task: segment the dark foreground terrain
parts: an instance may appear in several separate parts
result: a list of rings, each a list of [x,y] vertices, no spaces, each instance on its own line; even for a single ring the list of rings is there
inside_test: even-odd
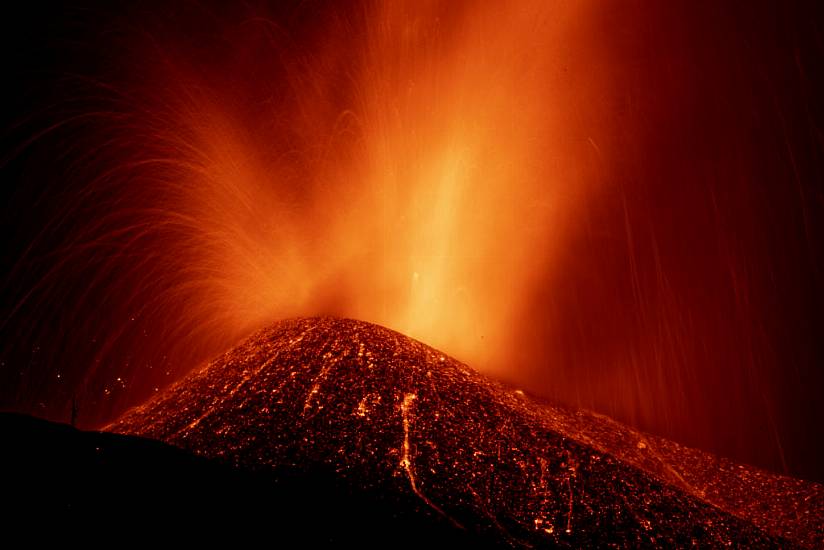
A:
[[[3,442],[3,517],[11,527],[15,518],[66,519],[74,526],[108,524],[129,533],[170,532],[190,539],[206,539],[217,533],[266,539],[274,546],[317,545],[331,542],[384,547],[435,545],[554,547],[820,547],[824,541],[824,489],[819,485],[763,472],[632,430],[605,417],[537,402],[487,379],[437,351],[393,331],[367,323],[336,319],[302,319],[282,322],[259,333],[108,427],[113,433],[86,432],[17,415],[0,415]]]
[[[117,547],[126,542],[177,539],[191,544],[231,540],[236,543],[288,548],[322,546],[330,543],[355,544],[374,547],[392,544],[403,534],[400,546],[417,545],[438,539],[450,544],[478,545],[484,542],[435,518],[388,503],[379,495],[341,482],[332,470],[319,465],[293,470],[278,467],[269,472],[250,472],[152,440],[103,432],[88,432],[22,415],[0,412],[0,436],[4,440],[0,462],[0,538],[4,547],[16,547],[20,535],[26,543],[59,539],[66,544],[78,542]]]

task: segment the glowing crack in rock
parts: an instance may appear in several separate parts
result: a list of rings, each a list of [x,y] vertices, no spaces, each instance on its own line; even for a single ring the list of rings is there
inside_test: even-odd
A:
[[[325,365],[315,379],[311,389],[308,394],[304,403],[304,414],[308,412],[311,408],[314,397],[318,394],[320,386],[323,381],[329,373],[332,367],[332,363]]]
[[[414,453],[411,449],[410,440],[410,428],[412,412],[410,410],[413,402],[418,396],[413,393],[406,393],[400,406],[402,416],[404,435],[402,446],[400,465],[408,477],[410,486],[413,492],[430,507],[442,515],[447,518],[457,526],[462,527],[459,523],[454,520],[439,507],[428,499],[421,491],[417,485],[413,463]]]

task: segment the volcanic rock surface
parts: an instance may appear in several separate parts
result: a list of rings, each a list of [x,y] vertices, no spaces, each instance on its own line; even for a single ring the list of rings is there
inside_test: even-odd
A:
[[[453,530],[475,534],[490,543],[511,546],[661,546],[821,546],[824,542],[824,489],[819,485],[764,472],[644,434],[596,414],[541,403],[486,378],[436,350],[396,332],[364,322],[327,318],[286,320],[260,332],[142,406],[132,410],[108,428],[116,432],[153,438],[252,471],[309,471],[321,465],[355,490],[378,495],[390,506],[430,517]]]

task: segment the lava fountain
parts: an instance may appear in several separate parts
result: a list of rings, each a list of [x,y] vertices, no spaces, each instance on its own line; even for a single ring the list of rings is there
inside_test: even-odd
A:
[[[273,319],[302,314],[344,314],[377,322],[439,346],[480,367],[500,365],[537,266],[551,262],[582,197],[594,186],[597,149],[591,136],[610,107],[607,77],[582,70],[606,55],[592,39],[588,4],[548,6],[539,1],[508,9],[491,6],[458,9],[436,2],[371,3],[347,17],[319,7],[311,38],[295,37],[262,14],[236,13],[226,21],[190,23],[188,29],[132,28],[123,50],[132,55],[128,73],[106,81],[81,81],[71,101],[101,103],[95,110],[81,110],[59,122],[73,136],[86,129],[71,167],[80,189],[47,232],[63,234],[59,255],[17,307],[40,311],[62,300],[61,330],[91,301],[108,310],[109,322],[81,328],[85,338],[98,342],[92,367],[82,378],[94,381],[98,369],[129,356],[130,367],[117,374],[141,386],[146,365],[180,374]],[[571,114],[585,111],[586,123],[570,124]]]

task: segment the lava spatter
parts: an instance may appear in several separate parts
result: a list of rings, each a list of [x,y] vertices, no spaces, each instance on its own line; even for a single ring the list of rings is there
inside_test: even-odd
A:
[[[823,487],[744,467],[635,431],[602,416],[539,403],[482,376],[436,350],[393,331],[364,322],[327,318],[287,320],[259,333],[141,407],[129,411],[109,429],[154,438],[249,469],[330,467],[356,488],[374,490],[421,513],[446,517],[456,528],[475,532],[493,543],[534,546],[784,546],[821,544]]]

